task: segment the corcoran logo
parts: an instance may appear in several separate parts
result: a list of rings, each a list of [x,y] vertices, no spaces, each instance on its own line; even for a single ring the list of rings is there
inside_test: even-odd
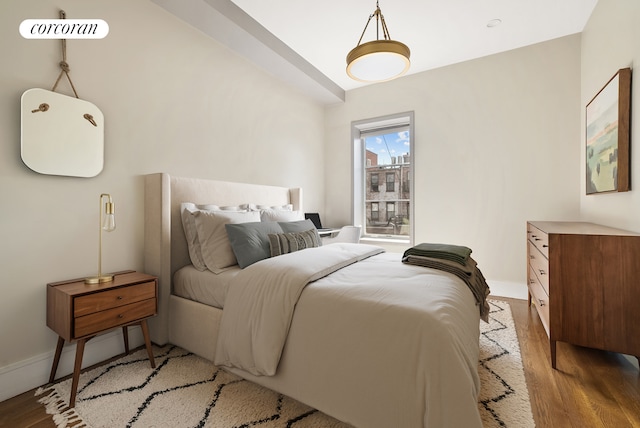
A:
[[[109,29],[108,25],[104,20],[98,19],[25,19],[20,25],[19,30],[22,37],[29,39],[101,39],[107,36]]]

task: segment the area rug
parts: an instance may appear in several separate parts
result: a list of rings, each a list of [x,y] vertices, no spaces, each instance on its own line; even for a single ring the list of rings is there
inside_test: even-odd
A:
[[[496,300],[489,300],[490,308],[489,324],[481,322],[480,350],[478,371],[481,383],[481,391],[479,397],[479,408],[484,427],[515,427],[522,428],[535,427],[531,406],[520,353],[520,348],[510,307],[507,302]]]
[[[157,369],[151,369],[144,349],[84,373],[80,377],[75,409],[67,409],[71,383],[70,379],[36,390],[37,394],[58,427],[91,428],[196,427],[219,428],[241,427],[346,428],[346,424],[288,397],[242,379],[216,367],[212,363],[175,346],[154,348]],[[519,346],[509,306],[506,302],[491,300],[490,323],[481,322],[479,373],[482,384],[478,407],[485,427],[534,427],[520,356]]]

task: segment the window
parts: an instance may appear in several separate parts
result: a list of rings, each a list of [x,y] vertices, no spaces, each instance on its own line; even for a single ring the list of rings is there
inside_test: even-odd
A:
[[[370,191],[373,192],[378,192],[379,190],[379,183],[378,185],[379,175],[377,174],[371,174],[370,177],[371,182],[371,186]]]
[[[363,239],[390,239],[405,242],[413,242],[413,190],[412,186],[414,173],[412,158],[414,142],[413,123],[413,112],[354,122],[352,124],[352,134],[354,145],[353,184],[353,202],[354,224],[363,226]],[[380,179],[384,180],[381,186]]]
[[[395,182],[395,172],[387,172],[386,175],[386,187],[385,191],[388,192],[394,192],[395,190],[394,184]]]
[[[379,203],[377,202],[372,202],[370,205],[371,209],[370,218],[375,221],[379,220]]]
[[[395,218],[395,203],[393,202],[388,202],[386,205],[386,207],[387,221],[390,222],[394,220]]]

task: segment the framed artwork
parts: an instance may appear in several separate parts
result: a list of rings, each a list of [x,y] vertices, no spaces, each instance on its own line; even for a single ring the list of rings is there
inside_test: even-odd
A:
[[[594,97],[586,106],[586,194],[594,194],[608,192],[622,192],[630,190],[630,119],[631,97],[631,68],[625,68],[619,70]]]

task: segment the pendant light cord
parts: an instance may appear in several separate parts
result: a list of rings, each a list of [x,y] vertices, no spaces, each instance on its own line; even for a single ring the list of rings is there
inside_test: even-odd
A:
[[[360,38],[356,46],[360,45],[363,38],[370,22],[373,17],[376,16],[376,40],[379,40],[379,35],[380,23],[383,31],[383,36],[385,40],[391,40],[386,23],[384,17],[379,7],[379,3],[380,2],[376,1],[376,9],[373,14],[370,15],[364,28]]]

